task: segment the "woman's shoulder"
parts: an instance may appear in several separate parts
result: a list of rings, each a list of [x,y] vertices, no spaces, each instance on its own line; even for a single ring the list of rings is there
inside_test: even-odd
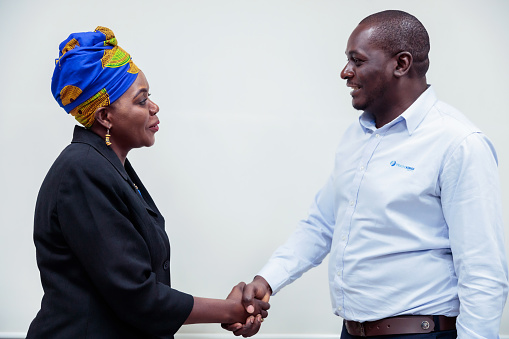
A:
[[[102,166],[106,168],[112,167],[112,169],[116,167],[122,167],[120,161],[114,152],[103,143],[105,142],[93,132],[80,126],[76,126],[73,135],[72,143],[66,147],[61,153],[56,162],[61,161],[68,165],[69,169],[75,167],[84,169],[89,168],[94,168],[98,166]]]
[[[97,187],[103,190],[111,190],[121,192],[124,188],[124,183],[127,179],[127,173],[119,159],[113,150],[105,145],[103,140],[99,139],[88,130],[80,129],[75,129],[72,143],[63,150],[54,162],[47,175],[45,181],[50,182],[52,186],[59,190],[80,187],[84,185],[88,187]]]
[[[61,153],[58,157],[55,162],[56,163],[60,162],[70,169],[77,168],[83,169],[92,168],[103,167],[106,169],[113,166],[107,159],[107,158],[91,145],[83,143],[70,143]]]
[[[54,162],[47,174],[47,178],[51,178],[54,183],[59,182],[59,183],[91,180],[100,183],[108,182],[109,186],[120,181],[122,177],[117,169],[107,158],[91,145],[83,143],[70,143],[60,154]]]

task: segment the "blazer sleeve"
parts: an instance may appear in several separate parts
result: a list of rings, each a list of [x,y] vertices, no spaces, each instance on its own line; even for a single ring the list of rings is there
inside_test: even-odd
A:
[[[165,284],[158,282],[151,266],[151,259],[147,244],[137,229],[138,225],[134,225],[129,210],[127,194],[132,193],[127,190],[126,182],[113,166],[99,154],[92,151],[68,167],[61,177],[58,189],[57,214],[62,233],[69,246],[83,266],[92,283],[120,319],[148,333],[159,335],[174,334],[186,320],[193,306],[193,297],[176,290]]]

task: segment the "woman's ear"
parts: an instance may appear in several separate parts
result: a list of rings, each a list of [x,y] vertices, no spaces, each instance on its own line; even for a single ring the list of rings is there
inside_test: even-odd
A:
[[[411,68],[411,67],[413,63],[413,58],[411,54],[408,52],[404,51],[399,53],[395,56],[396,59],[397,65],[394,71],[394,75],[397,77],[401,77],[407,74]]]
[[[112,125],[110,119],[110,115],[108,109],[108,107],[101,107],[97,108],[94,114],[95,114],[95,120],[105,128],[110,129]]]

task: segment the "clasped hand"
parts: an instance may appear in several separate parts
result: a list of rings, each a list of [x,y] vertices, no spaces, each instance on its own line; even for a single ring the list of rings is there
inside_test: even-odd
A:
[[[270,307],[268,302],[272,293],[270,286],[264,278],[260,276],[256,276],[250,284],[241,283],[234,287],[227,299],[231,299],[239,302],[242,306],[242,312],[247,316],[244,323],[240,322],[228,324],[221,324],[222,328],[232,332],[236,336],[250,337],[258,332],[264,319],[269,315],[267,311]]]

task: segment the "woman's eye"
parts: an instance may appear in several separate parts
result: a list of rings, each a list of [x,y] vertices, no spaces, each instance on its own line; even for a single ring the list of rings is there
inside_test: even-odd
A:
[[[143,105],[142,106],[146,104],[148,99],[149,99],[148,97],[152,94],[148,93],[147,92],[147,96],[139,102],[139,105]]]

